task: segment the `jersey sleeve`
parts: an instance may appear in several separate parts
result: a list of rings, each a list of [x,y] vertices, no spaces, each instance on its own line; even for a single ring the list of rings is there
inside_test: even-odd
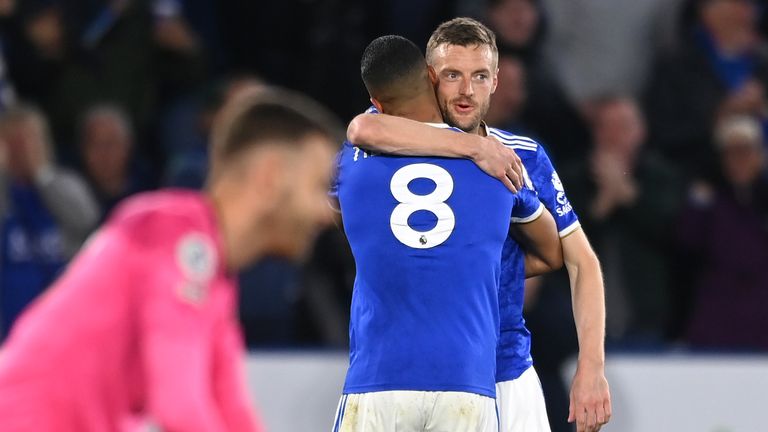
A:
[[[328,194],[329,199],[334,200],[338,200],[338,190],[340,181],[341,167],[341,163],[344,151],[348,143],[345,141],[335,158],[334,168],[334,172],[329,189]]]
[[[214,397],[211,379],[215,322],[215,310],[209,299],[210,277],[189,277],[195,268],[184,269],[186,261],[199,270],[204,269],[212,251],[201,245],[207,241],[206,236],[177,221],[159,227],[153,224],[137,236],[141,239],[139,252],[143,255],[147,269],[140,293],[141,310],[138,324],[148,400],[148,414],[165,431],[227,431],[226,426]],[[195,242],[199,242],[195,252]]]
[[[338,211],[338,190],[340,179],[342,157],[343,157],[345,151],[350,151],[348,150],[354,146],[349,141],[345,141],[342,146],[340,151],[337,153],[335,161],[335,169],[334,174],[328,194],[329,200],[333,209]],[[375,106],[371,106],[363,112],[366,114],[377,114],[379,113]]]
[[[343,180],[345,174],[342,168],[344,158],[353,147],[348,141],[345,141],[336,156],[334,173],[328,193],[328,203],[332,210],[337,213],[341,213],[341,209],[339,201],[339,188]],[[355,147],[356,151],[360,152],[359,148]]]
[[[540,216],[544,209],[544,205],[540,201],[536,192],[528,187],[525,187],[516,193],[512,214],[510,219],[512,223],[527,223],[535,220]]]
[[[537,191],[539,199],[552,214],[555,220],[560,237],[564,237],[576,230],[581,226],[579,220],[566,195],[564,187],[559,177],[546,152],[541,145],[538,145],[536,151],[536,157],[533,164],[529,164],[525,166],[534,188]]]

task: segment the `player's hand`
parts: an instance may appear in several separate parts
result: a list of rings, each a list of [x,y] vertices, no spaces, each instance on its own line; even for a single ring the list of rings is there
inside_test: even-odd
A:
[[[512,149],[505,146],[493,137],[478,137],[481,139],[479,148],[473,160],[478,166],[478,167],[489,175],[498,179],[510,190],[515,193],[523,187],[523,167],[522,162],[518,155]]]
[[[610,420],[612,410],[608,383],[605,377],[602,367],[578,367],[571,386],[568,423],[576,422],[577,432],[596,432]]]

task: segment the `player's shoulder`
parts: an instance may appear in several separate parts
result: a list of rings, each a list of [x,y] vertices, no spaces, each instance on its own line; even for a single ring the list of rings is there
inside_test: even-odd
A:
[[[135,240],[159,240],[189,232],[198,232],[207,233],[211,228],[212,217],[210,205],[205,197],[198,191],[169,189],[134,195],[121,203],[110,218],[108,224],[114,227],[118,227],[125,231]]]
[[[161,219],[166,219],[189,218],[195,214],[189,211],[205,207],[205,199],[201,193],[192,190],[176,189],[164,189],[155,191],[147,192],[134,195],[124,200],[117,208],[113,218],[122,220],[140,218],[151,216]]]
[[[222,268],[222,261],[212,206],[208,199],[200,192],[169,189],[134,195],[120,204],[107,223],[104,231],[112,235],[118,234],[119,240],[131,245],[134,252],[130,257],[143,272],[150,268],[155,273],[151,280],[161,282],[148,284],[146,293],[157,295],[172,292],[186,302],[197,306],[205,303],[209,291],[208,283]]]
[[[520,150],[534,152],[534,153],[542,150],[540,144],[535,140],[529,137],[515,134],[498,128],[491,127],[487,127],[487,134],[497,139],[504,144],[516,150]]]

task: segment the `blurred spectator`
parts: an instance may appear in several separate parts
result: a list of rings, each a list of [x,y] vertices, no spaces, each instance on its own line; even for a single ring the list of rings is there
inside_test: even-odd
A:
[[[7,16],[12,14],[13,13],[16,6],[16,1],[14,0],[0,0],[0,16]]]
[[[244,92],[257,91],[264,87],[264,82],[255,75],[244,74],[226,78],[210,86],[200,93],[193,94],[177,102],[169,111],[162,123],[161,139],[170,158],[162,181],[166,186],[202,189],[208,166],[208,140],[213,120],[225,102]]]
[[[359,75],[359,62],[361,54],[369,41],[383,34],[392,33],[392,2],[380,2],[349,0],[325,1],[287,0],[267,3],[237,0],[219,0],[222,13],[222,33],[224,44],[232,54],[231,69],[257,73],[273,84],[305,91],[331,107],[342,119],[350,119],[368,107],[368,95]],[[410,24],[428,27],[428,23],[403,17],[400,29],[407,31]],[[431,20],[429,7],[411,3],[411,8],[417,8],[416,13]]]
[[[68,164],[76,164],[77,123],[84,111],[90,106],[103,100],[116,101],[131,117],[139,146],[135,152],[159,170],[165,158],[152,139],[158,112],[181,95],[198,86],[206,74],[205,55],[196,35],[184,19],[180,1],[173,2],[177,7],[160,7],[161,0],[69,0],[65,2],[41,0],[21,3],[14,17],[3,26],[3,34],[7,36],[10,73],[22,97],[36,101],[49,115],[61,159]]]
[[[656,48],[660,45],[667,44],[672,32],[670,28],[676,23],[667,18],[675,12],[682,0],[568,0],[542,0],[547,9],[552,34],[547,43],[549,52],[568,95],[578,105],[608,93],[618,93],[636,96],[643,89]]]
[[[178,17],[187,28],[190,38],[196,41],[200,52],[205,59],[212,73],[221,73],[228,64],[231,50],[222,45],[221,27],[232,25],[226,22],[222,22],[220,15],[221,6],[220,2],[212,2],[208,0],[152,0],[152,7],[156,22],[166,17]],[[156,31],[156,39],[158,35]]]
[[[5,110],[16,102],[16,94],[7,74],[7,68],[4,56],[0,53],[0,110]],[[2,50],[1,41],[0,43],[0,51]]]
[[[192,30],[186,21],[182,13],[182,4],[181,0],[152,0],[152,11],[156,21],[153,29],[155,40],[161,48],[176,52],[180,54],[188,54],[193,55],[200,50],[200,43]]]
[[[544,31],[542,20],[542,12],[539,0],[489,0],[487,4],[487,19],[496,34],[498,45],[502,48],[512,48],[522,51],[541,48],[535,46],[539,41]]]
[[[99,202],[102,220],[119,201],[132,194],[146,189],[141,174],[137,172],[133,159],[133,133],[130,121],[125,113],[116,105],[96,105],[88,109],[81,124],[80,148],[83,170]]]
[[[727,349],[753,349],[768,350],[768,219],[768,181],[766,175],[766,153],[761,125],[753,118],[742,116],[726,117],[719,125],[716,132],[723,183],[716,188],[700,183],[692,187],[688,207],[682,215],[678,229],[680,241],[686,252],[696,259],[693,304],[686,339],[695,347]]]
[[[152,53],[149,7],[142,2],[119,0],[103,0],[94,2],[87,0],[72,0],[65,2],[31,2],[20,9],[17,19],[22,27],[22,32],[15,42],[14,57],[32,56],[32,61],[21,60],[15,63],[16,71],[11,68],[12,75],[20,77],[20,91],[23,96],[30,97],[42,105],[49,114],[59,153],[70,163],[75,163],[78,119],[87,107],[100,100],[116,100],[131,113],[132,118],[140,119],[139,128],[144,127],[149,117],[149,104],[153,98]]]
[[[690,178],[710,177],[716,169],[716,157],[711,132],[718,117],[738,113],[750,114],[764,119],[766,114],[765,88],[768,83],[768,55],[765,44],[758,38],[757,27],[759,13],[757,5],[752,0],[695,0],[692,23],[685,29],[684,39],[677,50],[667,53],[660,60],[650,83],[647,95],[647,104],[652,144]]]
[[[11,109],[0,117],[0,153],[4,153],[0,165],[0,296],[1,335],[5,335],[22,309],[46,288],[85,239],[98,220],[98,207],[84,181],[75,174],[57,167],[52,159],[50,137],[46,120],[38,110],[30,107],[18,106]]]
[[[520,135],[532,136],[523,125],[520,118],[527,99],[527,93],[526,86],[527,78],[524,64],[515,56],[505,53],[500,53],[498,63],[498,86],[491,98],[489,109],[485,117],[486,124]]]
[[[180,96],[199,85],[207,75],[207,57],[211,51],[216,49],[212,40],[203,40],[196,30],[189,21],[187,13],[189,6],[195,7],[200,6],[205,2],[185,0],[151,0],[151,8],[153,20],[152,29],[154,42],[158,50],[158,54],[154,60],[155,71],[158,75],[157,89],[160,107],[173,102]],[[215,9],[209,5],[204,11],[208,15],[206,20],[201,20],[196,23],[203,26],[207,23],[216,23]],[[214,27],[209,34],[205,34],[210,38],[215,38],[217,34]],[[201,18],[198,14],[192,18]]]
[[[42,58],[47,59],[59,59],[65,54],[65,36],[61,13],[59,9],[54,5],[48,5],[35,13],[26,23],[25,31],[27,36]]]
[[[60,73],[60,56],[63,45],[60,19],[54,8],[44,2],[33,1],[22,2],[4,1],[0,13],[0,40],[2,44],[2,54],[6,62],[4,73],[6,79],[13,82],[15,89],[24,99],[33,101],[46,110],[53,95],[54,85]]]
[[[481,21],[485,16],[485,12],[487,8],[488,0],[455,0],[454,16],[459,17],[464,16],[471,17]]]
[[[416,2],[409,0],[391,0],[387,2],[383,2],[387,28],[389,33],[403,36],[414,42],[417,46],[425,47],[432,32],[438,25],[453,18],[451,11],[453,9],[452,4],[457,0],[421,0]]]
[[[537,0],[490,0],[486,13],[489,26],[496,32],[500,56],[508,59],[514,56],[522,63],[526,98],[515,123],[525,125],[528,131],[548,147],[553,158],[557,160],[574,159],[585,150],[588,140],[588,131],[578,112],[574,108],[564,93],[555,71],[543,52],[545,38],[547,31],[545,24],[541,2]],[[499,91],[508,95],[514,90],[507,87],[503,80],[516,71],[508,68],[504,77],[500,77]],[[502,127],[491,122],[493,126]]]
[[[580,218],[600,257],[604,271],[607,302],[607,336],[613,340],[643,343],[661,343],[668,317],[669,276],[670,264],[668,255],[670,226],[675,217],[679,200],[678,183],[670,167],[661,160],[643,148],[646,137],[644,120],[634,100],[626,97],[613,96],[600,99],[592,104],[592,114],[594,143],[590,154],[584,160],[563,172],[563,181],[568,187],[572,203],[580,212]]]
[[[2,27],[2,22],[8,19],[14,12],[16,6],[14,0],[0,0],[0,110],[4,110],[16,102],[16,93],[11,81],[8,71],[7,57],[5,51],[5,47],[6,43],[3,36]]]

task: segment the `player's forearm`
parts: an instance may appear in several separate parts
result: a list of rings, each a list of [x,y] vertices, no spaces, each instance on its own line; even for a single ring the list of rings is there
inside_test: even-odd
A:
[[[569,274],[571,286],[574,318],[578,336],[579,348],[578,367],[604,367],[605,359],[604,348],[605,326],[605,312],[604,287],[599,262],[591,248],[582,230],[578,230],[563,240],[564,261]]]
[[[604,345],[604,334],[605,312],[601,277],[598,270],[590,269],[582,269],[576,279],[572,283],[574,311],[574,317],[578,334],[579,350],[578,362],[579,366],[586,365],[603,367],[605,362]]]
[[[459,133],[426,125],[422,123],[404,118],[381,114],[361,114],[354,118],[347,129],[347,139],[352,143],[365,149],[383,153],[407,156],[432,156],[465,158],[474,159],[483,143],[479,136]]]

